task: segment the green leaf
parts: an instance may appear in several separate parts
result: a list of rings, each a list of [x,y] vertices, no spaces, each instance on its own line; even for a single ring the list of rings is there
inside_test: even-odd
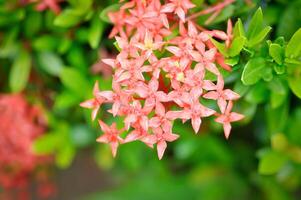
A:
[[[104,26],[103,22],[99,20],[98,16],[95,16],[91,22],[90,28],[89,31],[88,39],[90,46],[94,49],[98,47],[99,45],[104,28]]]
[[[54,25],[61,27],[63,27],[68,28],[73,26],[77,24],[81,21],[82,17],[76,10],[70,9],[65,9],[61,14],[56,17],[54,21]]]
[[[247,85],[252,85],[259,81],[261,79],[262,75],[261,73],[266,66],[265,60],[263,58],[259,57],[258,58],[254,58],[248,61],[243,71],[241,79],[244,84]]]
[[[286,101],[288,93],[288,87],[286,81],[282,81],[281,79],[275,77],[272,81],[269,82],[269,87],[271,90],[271,95],[270,99],[271,107],[273,108],[277,108],[283,104]]]
[[[286,57],[293,58],[295,58],[299,56],[301,52],[301,28],[299,28],[297,32],[293,35],[288,44],[286,48],[286,49],[285,53]]]
[[[26,17],[24,23],[24,32],[27,37],[31,37],[37,33],[38,33],[41,28],[42,24],[42,16],[40,12],[30,12]]]
[[[265,102],[268,98],[269,93],[268,89],[264,83],[262,82],[260,82],[253,86],[252,86],[248,93],[246,94],[245,99],[248,102],[253,104],[257,104]]]
[[[257,35],[262,29],[263,22],[263,18],[262,9],[260,8],[259,7],[253,16],[250,22],[248,29],[247,38],[250,39],[251,39]]]
[[[229,53],[230,57],[233,57],[239,54],[243,48],[244,45],[246,41],[246,38],[244,37],[239,36],[239,37],[234,38],[231,44],[231,46],[229,50]]]
[[[64,86],[74,93],[80,97],[81,97],[85,98],[87,93],[90,89],[89,83],[86,79],[80,72],[75,69],[71,68],[63,68],[63,69],[61,72],[60,78]]]
[[[293,74],[288,77],[288,81],[290,88],[295,95],[301,99],[301,71],[300,67],[298,68],[293,72],[295,74]]]
[[[210,39],[218,50],[226,57],[228,57],[228,54],[227,49],[224,43],[221,43],[217,41],[212,38],[210,38]]]
[[[76,151],[74,147],[69,144],[64,146],[60,149],[59,150],[56,155],[55,159],[56,163],[57,166],[64,169],[70,166],[72,162],[74,157],[75,157]]]
[[[80,147],[85,147],[95,142],[96,136],[96,135],[90,127],[85,125],[79,124],[74,126],[73,127],[71,130],[71,141],[75,146]]]
[[[269,175],[277,173],[284,165],[286,163],[287,159],[284,155],[280,153],[275,151],[270,150],[266,152],[265,153],[260,159],[259,166],[258,170],[260,174],[267,175]]]
[[[239,18],[235,24],[233,29],[233,33],[234,37],[239,37],[237,36],[244,37],[245,37],[246,34],[245,33],[244,27],[242,22],[240,18]]]
[[[26,87],[31,69],[31,58],[29,53],[24,50],[21,50],[21,51],[17,58],[15,59],[10,72],[9,79],[9,84],[12,91],[13,92],[19,92],[23,90]]]
[[[47,133],[35,140],[33,145],[33,149],[36,154],[43,155],[53,153],[55,152],[58,146],[60,139],[60,138],[59,134],[53,133]]]
[[[102,10],[102,12],[100,14],[101,21],[102,19],[104,22],[111,23],[111,22],[108,16],[108,13],[113,12],[119,10],[119,9],[121,5],[119,4],[115,4],[111,5]]]
[[[265,111],[267,124],[268,132],[271,135],[283,132],[285,127],[288,120],[288,101],[286,101],[276,108],[272,108],[270,105],[266,106],[266,110]],[[279,120],[280,119],[282,120]]]
[[[278,44],[274,44],[276,43],[272,44],[269,47],[269,54],[278,65],[279,63],[279,65],[283,63],[284,59],[284,49]]]
[[[56,96],[56,100],[54,106],[55,109],[62,109],[71,108],[69,107],[75,106],[79,104],[81,100],[82,99],[75,95],[71,92],[67,91],[63,91],[62,93]]]
[[[56,49],[58,44],[60,42],[58,38],[52,35],[43,35],[33,40],[33,48],[38,51],[52,51]]]
[[[247,45],[248,47],[252,47],[261,42],[263,42],[261,41],[265,38],[272,28],[269,26],[267,27],[266,27],[261,31],[257,34],[252,37],[248,40]]]
[[[38,53],[38,61],[43,70],[44,70],[48,73],[55,76],[59,76],[64,65],[62,59],[56,54],[52,52],[42,52]]]

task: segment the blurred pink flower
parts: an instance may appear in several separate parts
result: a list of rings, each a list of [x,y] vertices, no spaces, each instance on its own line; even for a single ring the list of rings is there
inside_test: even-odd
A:
[[[48,177],[47,177],[40,181],[38,179],[39,173],[35,172],[38,167],[40,172],[45,172],[45,167],[51,164],[51,158],[47,156],[38,156],[33,153],[32,148],[35,139],[42,135],[46,128],[46,122],[41,109],[35,106],[28,104],[24,97],[19,94],[0,94],[0,171],[0,187],[4,189],[3,194],[0,193],[0,199],[2,199],[2,195],[8,195],[5,199],[9,199],[16,195],[19,195],[18,199],[25,199],[29,198],[28,190],[29,182],[33,179],[37,179],[38,186],[41,187],[45,184],[50,184]],[[43,196],[44,193],[38,194]]]

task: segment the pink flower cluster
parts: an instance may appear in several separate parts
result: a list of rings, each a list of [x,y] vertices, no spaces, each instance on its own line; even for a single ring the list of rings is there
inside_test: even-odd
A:
[[[224,41],[230,45],[232,37],[232,26],[229,20],[227,33],[217,30],[205,30],[197,25],[193,20],[187,20],[187,16],[191,8],[196,7],[188,0],[169,0],[162,4],[160,0],[133,0],[123,4],[117,12],[110,13],[109,17],[115,25],[109,37],[115,37],[120,52],[115,59],[103,59],[103,62],[111,66],[114,70],[112,87],[113,91],[99,91],[97,82],[94,88],[94,98],[82,103],[82,107],[93,109],[92,119],[96,118],[98,111],[103,103],[112,103],[112,109],[108,111],[113,115],[124,118],[124,128],[118,130],[115,123],[109,126],[99,119],[100,127],[104,133],[96,141],[110,144],[114,156],[116,155],[118,144],[139,140],[151,147],[156,144],[159,159],[161,159],[167,146],[167,142],[174,141],[180,136],[171,132],[174,120],[179,119],[185,122],[190,120],[195,133],[198,133],[203,117],[215,116],[215,122],[223,124],[225,137],[228,138],[231,130],[231,123],[243,119],[242,115],[231,111],[235,100],[239,99],[239,95],[229,89],[224,89],[224,80],[219,68],[220,67],[230,71],[230,67],[225,63],[222,55],[213,44],[209,38],[214,38]],[[203,105],[200,101],[202,99],[211,99],[217,102],[218,110],[214,110]],[[217,81],[216,83],[205,78],[207,73],[214,75]],[[129,131],[125,138],[120,136],[124,131]]]
[[[0,194],[0,199],[27,199],[27,193],[26,193],[30,179],[33,177],[33,173],[38,166],[49,165],[49,157],[42,157],[34,155],[32,151],[32,146],[33,140],[39,136],[44,132],[45,128],[41,119],[41,115],[40,110],[35,107],[29,105],[22,95],[0,95],[0,187],[4,188],[4,193]],[[41,191],[41,195],[48,195],[49,182],[45,176],[36,174],[42,182],[39,186]],[[14,198],[10,195],[16,195],[16,191],[19,191],[18,196]],[[47,185],[47,188],[43,187]]]

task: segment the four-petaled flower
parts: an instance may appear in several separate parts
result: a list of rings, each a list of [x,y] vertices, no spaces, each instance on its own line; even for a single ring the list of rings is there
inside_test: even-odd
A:
[[[217,103],[222,113],[224,113],[227,105],[227,101],[231,101],[236,100],[240,98],[240,95],[236,93],[229,89],[225,89],[224,91],[224,81],[223,79],[219,74],[216,87],[216,91],[210,91],[204,95],[202,96],[205,98],[210,99],[217,100]]]
[[[224,134],[227,139],[228,139],[230,134],[231,128],[231,122],[234,122],[242,120],[244,117],[244,116],[240,114],[235,112],[231,112],[233,106],[233,102],[231,101],[229,101],[227,106],[225,112],[217,117],[215,120],[217,122],[223,124]]]
[[[117,149],[120,143],[123,143],[123,139],[120,136],[120,135],[123,131],[123,129],[119,130],[117,129],[116,124],[117,123],[114,123],[110,126],[109,126],[103,122],[104,121],[99,120],[99,124],[104,134],[97,138],[97,142],[106,143],[110,144],[112,153],[113,156],[115,157],[117,153]]]
[[[153,130],[154,134],[153,135],[149,135],[141,139],[144,142],[151,145],[156,144],[157,144],[157,151],[159,159],[161,160],[165,151],[167,144],[166,142],[172,142],[178,139],[179,135],[171,133],[172,132],[165,132],[160,128],[154,128]]]
[[[94,98],[81,103],[80,106],[85,108],[92,109],[92,113],[91,114],[92,120],[95,120],[96,117],[101,105],[105,102],[105,98],[99,95],[99,91],[100,93],[98,83],[97,81],[94,85],[93,92]]]

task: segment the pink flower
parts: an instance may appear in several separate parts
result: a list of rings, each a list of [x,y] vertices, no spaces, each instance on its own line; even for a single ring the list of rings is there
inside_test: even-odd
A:
[[[123,142],[123,140],[119,135],[123,132],[122,128],[121,130],[118,130],[116,127],[116,123],[114,123],[110,126],[109,126],[103,122],[104,121],[99,120],[99,124],[104,134],[97,138],[97,142],[110,144],[112,153],[113,156],[115,157],[117,153],[117,149],[119,145],[119,144]]]
[[[158,91],[159,85],[159,83],[157,79],[154,78],[149,81],[148,85],[146,85],[142,82],[138,82],[136,87],[135,90],[135,91],[140,97],[145,98],[145,102],[144,107],[149,110],[152,110],[154,106],[156,106],[162,102],[168,102],[169,100],[168,95],[166,94],[162,91]]]
[[[217,122],[223,124],[224,132],[225,137],[228,139],[230,134],[231,128],[231,122],[235,122],[243,119],[244,117],[244,116],[240,114],[235,112],[231,112],[233,105],[232,101],[229,101],[224,114],[219,115],[215,120]]]
[[[129,107],[130,108],[124,121],[125,122],[125,126],[127,130],[131,127],[130,126],[136,123],[137,123],[141,126],[143,130],[147,131],[148,129],[148,119],[147,115],[149,114],[149,110],[142,108],[142,107],[139,101],[135,100]]]
[[[166,142],[172,142],[178,139],[179,135],[174,134],[170,132],[165,132],[160,128],[154,128],[153,130],[153,134],[151,135],[146,136],[140,140],[151,145],[153,144],[157,144],[157,148],[158,158],[161,160],[165,151],[167,144]]]
[[[191,123],[195,133],[198,133],[200,126],[202,121],[201,118],[210,116],[216,113],[215,111],[200,104],[198,99],[195,99],[188,94],[189,93],[185,93],[182,97],[182,101],[184,106],[184,109],[180,111],[170,111],[167,113],[168,117],[173,118],[180,118],[184,120],[185,121],[189,119],[191,119]]]
[[[160,49],[163,46],[164,42],[154,42],[152,37],[148,31],[147,30],[145,35],[144,42],[145,43],[137,43],[136,46],[140,49],[144,51],[143,54],[147,60],[150,56],[154,56],[153,51]]]
[[[97,81],[94,85],[93,93],[94,97],[94,98],[81,103],[80,106],[85,108],[92,109],[92,113],[91,114],[92,120],[95,120],[96,117],[100,107],[104,102],[105,100],[104,98],[98,95],[100,91],[99,90],[98,82]]]
[[[165,108],[162,104],[158,104],[156,107],[155,112],[156,115],[149,120],[149,126],[153,128],[157,128],[160,127],[162,128],[164,132],[171,132],[172,130],[172,123],[170,119],[168,117],[166,113]]]
[[[223,79],[219,74],[216,87],[216,91],[210,91],[204,95],[202,96],[205,98],[210,99],[217,100],[217,103],[222,113],[224,113],[226,109],[227,104],[227,100],[232,100],[230,101],[236,100],[240,98],[240,95],[239,95],[231,90],[229,89],[225,89],[224,91],[224,81]]]
[[[189,0],[169,0],[170,2],[163,6],[161,12],[165,13],[169,13],[173,12],[176,13],[183,23],[184,21],[185,23],[185,15],[188,11],[190,9],[195,7],[195,5]]]

